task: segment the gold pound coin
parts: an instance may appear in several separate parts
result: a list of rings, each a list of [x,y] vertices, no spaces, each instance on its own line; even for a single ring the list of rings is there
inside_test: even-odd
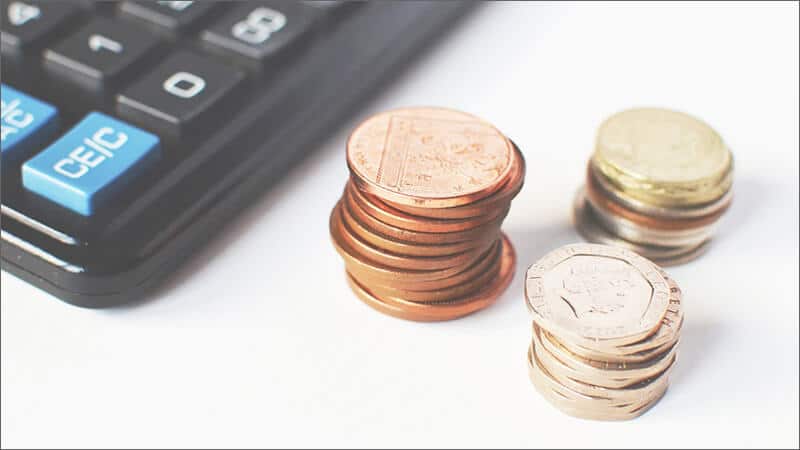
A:
[[[709,216],[716,220],[729,208],[733,197],[733,188],[729,189],[722,197],[710,202],[697,205],[690,205],[667,207],[657,206],[632,197],[619,189],[598,170],[590,160],[587,178],[586,187],[587,191],[595,191],[598,196],[602,196],[626,209],[637,213],[654,221],[682,221],[696,219],[703,221],[709,220]]]
[[[725,212],[730,204],[731,197],[730,192],[709,205],[691,209],[696,212],[705,210],[708,214],[698,215],[691,217],[667,217],[659,212],[653,215],[629,207],[626,202],[621,202],[617,191],[607,191],[600,180],[604,177],[596,175],[590,164],[587,174],[585,188],[587,198],[592,204],[595,209],[607,211],[606,213],[626,219],[644,228],[651,228],[655,230],[668,230],[679,231],[697,229],[715,224]],[[688,209],[679,209],[673,208],[668,210],[677,216],[686,212]]]
[[[620,190],[632,197],[655,205],[667,207],[698,205],[711,202],[723,196],[729,189],[732,183],[733,159],[731,153],[717,132],[703,122],[689,115],[664,109],[644,108],[623,111],[607,119],[599,128],[593,160],[594,167]]]

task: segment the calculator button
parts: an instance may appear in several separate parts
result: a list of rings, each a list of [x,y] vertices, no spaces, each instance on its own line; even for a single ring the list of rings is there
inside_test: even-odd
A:
[[[185,51],[181,51],[173,54],[141,79],[117,96],[117,111],[123,117],[133,122],[168,136],[177,138],[185,135],[207,117],[215,112],[215,108],[244,78],[244,73],[219,63],[209,58]]]
[[[96,92],[112,87],[129,75],[135,64],[158,44],[157,38],[129,24],[102,18],[97,18],[77,32],[44,52],[44,66],[46,71],[53,76]]]
[[[67,2],[20,0],[15,0],[2,3],[2,30],[0,38],[3,56],[21,57],[26,54],[35,52],[41,49],[51,37],[57,33],[65,23],[74,17],[79,12],[79,8]]]
[[[181,32],[189,29],[205,16],[216,6],[214,2],[192,1],[125,1],[119,7],[120,13],[125,16],[140,20],[164,30],[173,33]]]
[[[25,188],[54,202],[85,216],[91,216],[97,208],[109,202],[116,194],[157,160],[160,156],[159,138],[153,135],[101,113],[92,112],[66,134],[22,166],[22,180]]]
[[[6,85],[1,85],[0,90],[0,115],[2,119],[0,131],[1,138],[0,145],[0,151],[3,163],[19,161],[48,142],[58,130],[58,112],[53,106],[22,93]]]
[[[268,59],[283,52],[297,43],[310,32],[312,23],[318,12],[299,3],[274,1],[259,1],[242,3],[201,34],[201,39],[205,47],[224,56],[229,56],[236,60],[242,60],[246,63],[260,65]]]

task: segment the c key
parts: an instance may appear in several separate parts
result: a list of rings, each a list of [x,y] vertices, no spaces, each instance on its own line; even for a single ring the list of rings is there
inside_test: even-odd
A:
[[[160,143],[156,136],[101,113],[92,112],[66,134],[36,156],[25,163],[22,168],[22,180],[25,188],[81,215],[90,216],[100,207],[112,200],[118,192],[160,158]]]

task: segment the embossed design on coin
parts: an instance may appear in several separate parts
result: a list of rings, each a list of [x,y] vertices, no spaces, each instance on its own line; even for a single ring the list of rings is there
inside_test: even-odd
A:
[[[721,137],[713,129],[703,122],[686,114],[662,109],[645,108],[628,110],[614,115],[601,125],[598,131],[596,151],[599,158],[630,176],[653,183],[689,183],[722,177],[731,164],[731,156]]]
[[[669,287],[662,275],[646,260],[627,250],[605,246],[588,244],[576,244],[563,247],[548,254],[528,270],[526,281],[526,299],[537,323],[546,330],[561,335],[568,334],[578,339],[595,341],[612,340],[618,343],[639,341],[654,331],[666,313],[669,302]]]
[[[360,125],[350,137],[347,148],[348,165],[353,173],[370,187],[389,199],[400,203],[414,205],[427,204],[432,207],[456,206],[452,204],[436,204],[436,200],[457,198],[457,203],[471,202],[490,194],[500,187],[512,168],[514,155],[510,142],[493,126],[469,114],[438,108],[410,108],[391,111],[374,116]]]
[[[608,258],[600,259],[585,255],[577,255],[557,265],[544,277],[546,289],[551,288],[558,292],[559,297],[579,320],[594,326],[608,326],[618,320],[616,316],[629,313],[631,308],[646,306],[638,303],[630,298],[649,298],[652,294],[652,289],[644,278],[633,267],[622,261]],[[644,311],[633,311],[641,317]],[[561,287],[557,286],[560,279]]]

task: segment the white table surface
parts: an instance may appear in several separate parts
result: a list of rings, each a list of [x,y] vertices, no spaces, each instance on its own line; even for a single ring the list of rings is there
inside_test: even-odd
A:
[[[404,105],[442,105],[473,112],[493,122],[522,146],[529,164],[525,188],[515,201],[505,226],[520,256],[515,281],[496,305],[470,317],[449,323],[419,324],[382,316],[355,299],[345,283],[342,262],[328,241],[328,216],[347,178],[343,143],[354,121],[341,129],[279,185],[233,223],[146,304],[96,312],[68,306],[2,272],[2,446],[395,446],[628,447],[651,446],[798,446],[798,4],[770,5],[593,6],[497,3],[480,9],[362,111],[362,115]],[[686,322],[679,361],[667,396],[641,419],[623,423],[586,422],[562,415],[537,393],[528,380],[525,357],[531,325],[523,303],[522,273],[547,250],[580,239],[570,224],[570,203],[582,179],[597,125],[609,114],[638,104],[672,107],[704,118],[723,135],[736,156],[735,200],[709,253],[696,262],[669,270],[685,291]]]

